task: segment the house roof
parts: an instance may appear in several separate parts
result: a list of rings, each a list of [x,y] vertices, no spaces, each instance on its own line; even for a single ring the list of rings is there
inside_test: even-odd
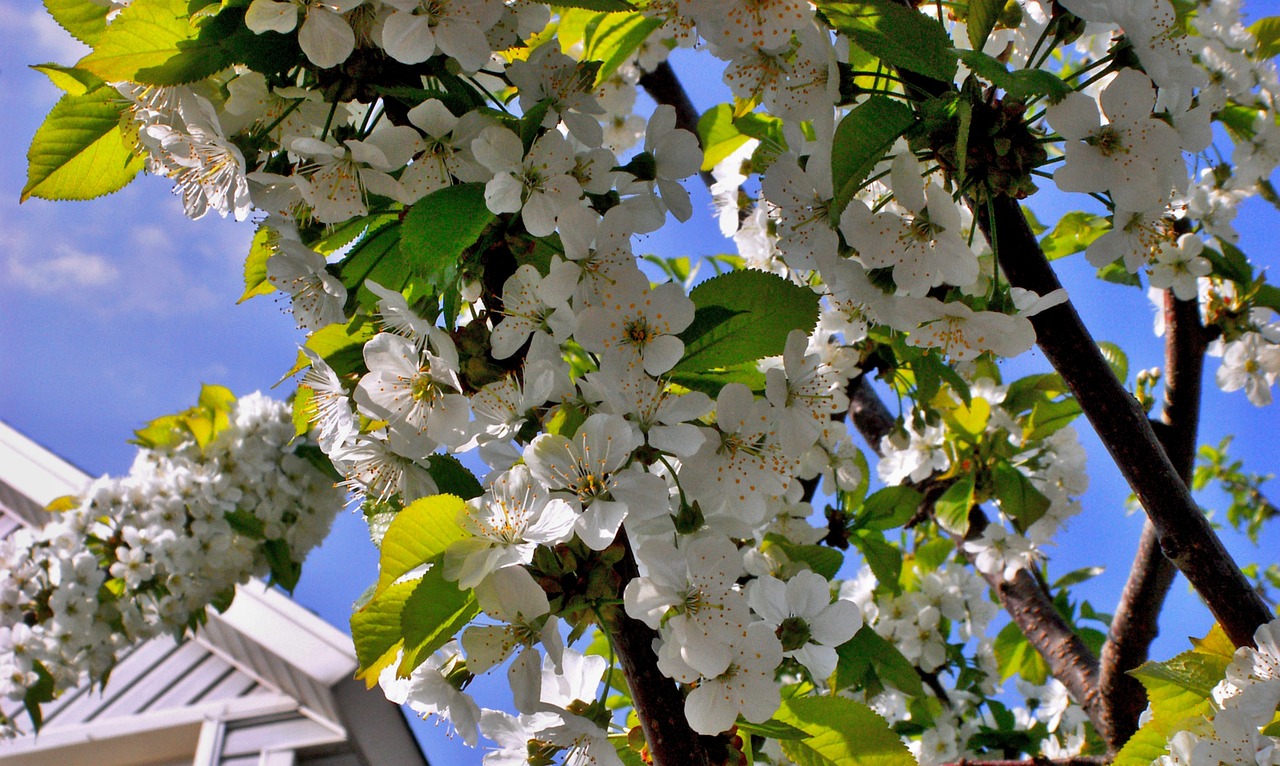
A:
[[[312,764],[331,766],[423,766],[427,764],[399,709],[352,677],[357,664],[350,638],[276,589],[256,580],[238,588],[232,606],[224,613],[209,612],[209,620],[194,638],[178,641],[165,635],[138,645],[121,658],[104,687],[72,689],[44,707],[41,733],[0,743],[0,766],[115,766],[190,764],[217,766]],[[0,538],[20,527],[42,523],[45,505],[57,497],[82,491],[92,477],[0,420]],[[3,701],[0,708],[28,731],[32,727],[20,703]]]

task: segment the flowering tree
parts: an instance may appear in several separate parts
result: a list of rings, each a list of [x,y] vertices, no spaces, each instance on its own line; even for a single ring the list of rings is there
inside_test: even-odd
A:
[[[1219,480],[1236,499],[1227,520],[1253,532],[1275,512],[1253,476],[1211,447],[1195,467],[1204,357],[1221,356],[1216,383],[1264,407],[1280,369],[1280,293],[1235,245],[1234,206],[1250,195],[1279,198],[1267,177],[1280,159],[1276,105],[1280,18],[1243,27],[1236,3],[1157,0],[983,0],[933,4],[775,0],[322,0],[230,2],[45,0],[56,21],[94,50],[73,66],[39,66],[65,93],[33,140],[25,196],[82,200],[118,190],[142,170],[171,178],[188,214],[253,217],[258,227],[245,267],[245,298],[281,291],[307,336],[291,373],[302,374],[291,408],[207,387],[197,407],[144,428],[135,471],[61,503],[58,523],[5,541],[0,579],[0,685],[39,721],[39,705],[85,679],[103,680],[121,647],[162,630],[198,629],[206,605],[223,606],[234,582],[266,572],[286,588],[342,503],[334,481],[361,507],[380,552],[380,575],[351,617],[361,677],[420,713],[444,718],[492,764],[932,763],[1031,756],[1077,762],[1276,763],[1280,622],[1219,541],[1188,489]],[[1087,570],[1047,581],[1047,548],[1088,484],[1072,420],[1085,414],[1149,517],[1129,580],[1112,617],[1083,608],[1070,595]],[[1092,341],[1049,262],[1081,251],[1103,280],[1150,288],[1165,341],[1165,370],[1129,378],[1124,351]],[[683,181],[699,175],[716,196],[720,226],[740,251],[698,264],[718,275],[700,282],[686,257],[635,257],[634,238],[695,214]],[[1191,651],[1162,663],[1146,661],[1163,597],[1181,570],[1218,620]],[[697,115],[666,55],[694,45],[727,85],[726,103]],[[1070,212],[1046,233],[1020,205],[1045,179],[1095,212]],[[481,709],[465,690],[476,674],[506,674],[515,713]],[[1007,381],[996,362],[1036,346],[1056,371]],[[1012,711],[1000,683],[1015,675],[1026,706]],[[659,104],[646,118],[635,113],[639,89]]]

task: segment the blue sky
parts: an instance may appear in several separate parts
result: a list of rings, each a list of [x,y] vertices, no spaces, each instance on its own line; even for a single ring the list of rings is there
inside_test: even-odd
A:
[[[270,388],[291,364],[301,335],[277,298],[260,298],[235,306],[242,289],[241,268],[254,227],[212,217],[189,222],[165,180],[143,177],[120,193],[92,202],[54,203],[33,199],[19,206],[29,140],[60,92],[27,65],[46,62],[74,63],[84,50],[59,30],[36,3],[0,0],[0,92],[6,100],[0,121],[0,295],[0,417],[92,474],[126,473],[134,452],[126,439],[148,419],[192,405],[201,383],[220,383],[240,394]],[[1084,511],[1059,538],[1055,575],[1086,564],[1106,564],[1107,573],[1078,589],[1100,611],[1112,611],[1141,527],[1141,515],[1124,512],[1128,491],[1093,436],[1085,433],[1092,483]],[[1081,256],[1058,262],[1069,290],[1097,339],[1117,342],[1129,352],[1131,371],[1162,363],[1161,345],[1151,332],[1152,309],[1139,291],[1097,283]],[[345,631],[350,604],[376,576],[376,558],[359,518],[344,513],[327,543],[307,563],[296,598]],[[1242,394],[1224,395],[1211,383],[1216,360],[1209,361],[1201,442],[1215,443],[1226,434],[1237,434],[1234,451],[1255,472],[1274,468],[1272,433],[1280,423],[1276,408],[1255,409]],[[1204,634],[1212,621],[1181,578],[1175,585],[1154,655],[1165,658],[1187,647],[1186,636]],[[708,216],[696,216],[689,224],[671,226],[637,243],[637,251],[698,256],[730,251]],[[1239,215],[1243,249],[1263,265],[1277,266],[1274,238],[1280,212],[1255,199]],[[439,730],[424,724],[424,747],[437,764],[479,763],[479,753],[446,741]],[[1259,549],[1228,535],[1229,546],[1241,561],[1274,561],[1280,535],[1270,532]],[[695,103],[704,108],[725,98],[719,82],[689,81]],[[700,184],[689,182],[696,211],[708,211],[710,202]],[[1280,12],[1280,2],[1250,3],[1256,17]],[[1022,371],[1046,366],[1037,352],[1015,366]],[[1222,508],[1220,497],[1209,493],[1201,502]],[[289,394],[289,383],[275,393]]]

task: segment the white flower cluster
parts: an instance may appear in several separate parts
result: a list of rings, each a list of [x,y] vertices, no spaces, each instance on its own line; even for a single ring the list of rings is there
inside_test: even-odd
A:
[[[1169,753],[1158,759],[1159,766],[1216,766],[1222,763],[1270,766],[1280,763],[1280,738],[1262,733],[1263,729],[1272,725],[1280,702],[1280,619],[1258,628],[1254,635],[1255,647],[1239,647],[1226,671],[1226,678],[1213,689],[1214,710],[1209,721],[1200,727],[1174,734],[1169,741]]]
[[[61,511],[44,527],[18,530],[0,543],[0,694],[18,700],[46,677],[59,692],[90,680],[101,680],[127,647],[162,633],[181,633],[200,622],[207,605],[231,598],[234,586],[270,571],[266,546],[277,546],[277,553],[299,563],[326,535],[344,499],[327,476],[295,452],[298,442],[287,406],[257,393],[239,398],[228,414],[228,422],[203,449],[191,438],[170,447],[140,450],[128,476],[95,480],[74,508]],[[10,721],[0,733],[14,734]]]

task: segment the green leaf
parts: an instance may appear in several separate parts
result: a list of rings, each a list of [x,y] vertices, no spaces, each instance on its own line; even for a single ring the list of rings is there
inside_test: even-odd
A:
[[[806,732],[791,725],[775,719],[770,719],[762,723],[752,723],[740,719],[736,724],[738,731],[777,740],[800,739],[809,736]]]
[[[875,576],[880,586],[895,594],[901,591],[900,579],[902,571],[902,553],[898,548],[885,540],[883,533],[872,530],[862,529],[850,537],[850,541],[859,551]]]
[[[1255,123],[1257,116],[1263,112],[1258,108],[1230,102],[1213,116],[1226,127],[1229,134],[1235,142],[1251,141],[1256,135]]]
[[[864,704],[846,698],[834,696],[795,697],[784,702],[774,718],[802,730],[809,736],[802,739],[781,740],[780,744],[785,754],[801,766],[915,766],[916,762],[906,746],[885,720]]]
[[[1210,248],[1204,248],[1203,255],[1210,260],[1214,267],[1214,273],[1244,285],[1251,285],[1254,280],[1254,272],[1248,258],[1242,250],[1228,241],[1218,238],[1217,241],[1220,249],[1220,253]]]
[[[995,58],[976,50],[957,50],[956,54],[974,73],[1006,92],[1007,98],[1023,101],[1035,96],[1047,96],[1051,103],[1057,103],[1071,92],[1071,87],[1054,73],[1040,69],[1023,69],[1010,72],[1004,64]]]
[[[484,184],[471,183],[447,187],[427,195],[412,206],[405,215],[400,236],[400,251],[413,267],[414,272],[425,277],[436,290],[442,289],[451,280],[462,254],[476,243],[481,234],[497,218],[487,208],[484,198]]]
[[[400,226],[398,221],[392,223],[385,221],[370,221],[369,228],[358,240],[338,266],[338,276],[350,293],[356,294],[358,303],[368,307],[376,306],[377,296],[364,285],[368,279],[388,289],[402,291],[411,278],[411,264],[400,248]]]
[[[1101,566],[1090,566],[1081,568],[1071,571],[1054,581],[1051,587],[1054,590],[1064,589],[1091,579],[1101,574],[1105,571],[1105,567]]]
[[[886,530],[901,527],[914,515],[923,499],[923,494],[906,485],[883,488],[867,497],[861,508],[855,515],[854,526],[859,529]]]
[[[236,303],[241,303],[253,297],[270,294],[277,289],[267,280],[267,261],[275,251],[272,243],[274,236],[273,229],[261,224],[256,231],[251,243],[250,251],[246,259],[243,272],[245,291]]]
[[[1140,681],[1147,690],[1153,714],[1156,718],[1165,719],[1186,715],[1195,704],[1210,698],[1215,685],[1223,679],[1231,659],[1217,654],[1208,654],[1193,650],[1184,652],[1165,662],[1146,662],[1128,673]]]
[[[1099,341],[1097,345],[1105,360],[1115,376],[1122,384],[1127,381],[1129,366],[1127,354],[1117,344],[1107,341]]]
[[[1257,39],[1256,58],[1260,60],[1273,57],[1280,53],[1280,17],[1276,16],[1261,18],[1248,27],[1249,32]]]
[[[1070,424],[1081,412],[1080,406],[1073,397],[1059,401],[1043,400],[1034,403],[1027,425],[1024,429],[1024,440],[1035,440],[1042,439]]]
[[[881,96],[873,96],[848,113],[841,121],[836,130],[832,150],[832,176],[834,195],[830,214],[836,218],[842,213],[877,164],[900,136],[913,124],[915,118],[911,108],[896,100]]]
[[[968,7],[967,27],[968,39],[973,50],[978,51],[982,50],[1004,7],[1004,0],[969,0]]]
[[[1012,519],[1019,531],[1023,532],[1043,516],[1051,505],[1050,500],[1034,486],[1030,480],[1014,466],[1004,462],[998,462],[993,469],[994,490],[1002,512]]]
[[[698,133],[704,154],[704,158],[701,170],[709,171],[748,141],[750,137],[741,132],[735,124],[733,116],[734,110],[731,104],[722,103],[703,113],[698,122]]]
[[[405,601],[400,617],[404,646],[404,655],[397,671],[398,677],[407,678],[413,670],[466,626],[479,611],[477,601],[472,590],[459,590],[456,583],[445,580],[442,574],[443,569],[438,559],[418,582],[416,587]]]
[[[101,79],[89,72],[73,67],[67,67],[52,63],[46,63],[29,67],[45,74],[53,84],[68,94],[78,96],[83,95],[105,84]]]
[[[270,569],[270,579],[272,583],[278,585],[291,594],[300,580],[302,566],[301,562],[294,561],[288,543],[282,539],[272,539],[266,541],[262,547],[268,561]]]
[[[765,376],[757,368],[754,362],[749,362],[739,365],[729,366],[720,370],[701,372],[687,372],[675,371],[667,375],[668,381],[693,391],[699,391],[715,398],[724,386],[730,383],[740,383],[745,385],[757,394],[763,394],[765,387]]]
[[[1258,286],[1253,295],[1253,303],[1257,306],[1262,306],[1270,308],[1280,314],[1280,289],[1272,285],[1264,284]]]
[[[369,687],[376,685],[379,673],[395,659],[396,650],[403,645],[402,613],[406,602],[419,583],[415,580],[394,584],[352,614],[350,625],[358,662],[358,678],[364,679]]]
[[[950,37],[936,19],[890,0],[863,0],[859,2],[823,2],[818,5],[836,30],[844,33],[863,49],[881,59],[884,63],[948,83],[952,82],[959,68]]]
[[[970,511],[974,502],[975,481],[973,474],[966,474],[950,486],[937,500],[934,507],[934,517],[940,527],[948,533],[962,537],[968,532]]]
[[[1076,211],[1068,213],[1061,218],[1052,230],[1040,240],[1040,245],[1046,257],[1051,261],[1076,253],[1085,251],[1092,242],[1111,229],[1111,222],[1106,218],[1090,213]]]
[[[685,355],[673,370],[677,372],[699,372],[752,362],[758,359],[783,353],[787,337],[792,330],[811,331],[818,319],[818,296],[812,291],[769,272],[739,269],[700,283],[689,295],[696,307],[694,321],[680,336],[685,344]]]
[[[376,325],[363,316],[358,315],[346,324],[334,324],[328,325],[312,333],[303,346],[319,355],[341,377],[363,368],[363,348],[365,343],[376,334]],[[310,366],[310,360],[300,351],[294,365],[283,377],[287,378]]]
[[[585,30],[585,48],[582,59],[601,61],[595,80],[597,86],[608,79],[640,47],[653,31],[662,25],[664,19],[656,16],[651,18],[638,11],[603,14],[588,24]]]
[[[450,545],[469,536],[459,525],[459,517],[465,512],[465,503],[461,498],[451,495],[437,495],[418,499],[398,513],[392,521],[383,539],[379,565],[379,577],[374,596],[374,601],[399,578],[443,553]]]
[[[1009,622],[997,635],[994,646],[994,650],[1001,681],[1006,680],[1016,674],[1032,684],[1043,684],[1048,674],[1048,668],[1042,657],[1030,644],[1015,622]]]
[[[42,662],[33,660],[33,670],[37,676],[37,682],[33,685],[28,687],[23,698],[23,705],[31,720],[34,729],[37,733],[43,724],[41,705],[54,700],[55,684],[54,679]]]
[[[229,66],[233,62],[216,37],[204,38],[190,17],[188,0],[135,0],[124,8],[95,43],[94,50],[76,65],[110,82],[126,81],[156,85],[179,85],[203,79]]]
[[[791,561],[804,563],[813,571],[830,580],[835,578],[844,561],[844,556],[837,550],[821,545],[802,545],[794,543],[777,534],[770,533],[765,536],[766,548],[771,546],[780,549]]]
[[[865,685],[868,673],[873,673],[877,680],[911,696],[920,697],[924,695],[922,680],[914,667],[894,645],[879,635],[869,626],[864,625],[850,640],[837,648],[838,659],[835,684],[836,690]]]
[[[92,46],[107,28],[106,19],[111,9],[110,5],[97,3],[92,0],[44,0],[44,5],[49,14],[61,27],[78,40]]]
[[[557,0],[554,4],[561,7],[611,12],[635,10],[635,6],[624,0]]]
[[[433,454],[430,458],[428,471],[440,492],[445,495],[453,495],[468,500],[483,495],[483,487],[473,474],[454,456],[443,454]]]
[[[121,127],[123,104],[117,92],[109,87],[102,87],[82,95],[65,95],[57,102],[35,134],[28,152],[28,177],[21,194],[21,201],[33,197],[50,200],[86,200],[114,192],[128,184],[146,164],[126,141]]]

